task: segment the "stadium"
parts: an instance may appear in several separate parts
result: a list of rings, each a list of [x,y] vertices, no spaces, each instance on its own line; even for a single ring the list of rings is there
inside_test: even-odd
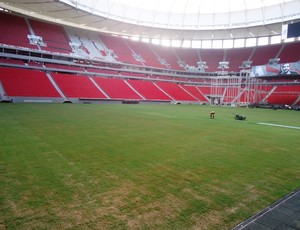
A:
[[[299,143],[300,121],[300,0],[214,0],[158,1],[126,0],[15,0],[0,2],[0,121],[1,125],[0,156],[1,186],[0,229],[293,229],[300,229],[300,147]]]

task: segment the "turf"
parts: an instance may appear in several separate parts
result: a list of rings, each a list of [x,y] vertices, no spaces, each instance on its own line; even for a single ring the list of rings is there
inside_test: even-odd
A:
[[[48,104],[0,104],[0,229],[203,229],[230,229],[239,223],[300,186],[300,130],[260,125],[256,123],[261,122],[300,127],[299,112],[295,111],[202,106],[196,105],[142,105]],[[233,113],[246,115],[246,121],[235,121]],[[216,112],[215,119],[208,119],[212,109]]]

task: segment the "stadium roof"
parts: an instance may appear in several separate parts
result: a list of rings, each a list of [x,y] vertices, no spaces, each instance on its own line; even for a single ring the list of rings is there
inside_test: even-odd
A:
[[[50,0],[14,0],[10,1],[0,1],[0,7],[6,9],[33,17],[53,22],[106,33],[127,36],[134,36],[147,38],[170,39],[176,39],[180,40],[189,39],[193,40],[218,39],[227,39],[244,38],[277,35],[281,35],[282,24],[289,22],[300,20],[300,0],[150,0]]]

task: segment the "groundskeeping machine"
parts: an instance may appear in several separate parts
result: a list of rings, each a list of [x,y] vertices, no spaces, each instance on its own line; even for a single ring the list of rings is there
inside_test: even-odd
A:
[[[234,114],[235,121],[236,120],[246,120],[246,116],[237,114]]]

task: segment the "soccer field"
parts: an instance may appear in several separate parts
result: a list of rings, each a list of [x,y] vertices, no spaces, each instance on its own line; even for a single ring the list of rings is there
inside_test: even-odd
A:
[[[228,107],[217,107],[194,105],[167,105],[79,104],[14,104],[0,104],[0,229],[186,229],[230,229],[239,223],[300,186],[300,116],[299,111],[255,109]],[[234,114],[242,114],[248,118],[244,121],[234,120]],[[215,110],[215,119],[209,119],[211,110]],[[262,125],[257,123],[266,123],[279,126]]]

